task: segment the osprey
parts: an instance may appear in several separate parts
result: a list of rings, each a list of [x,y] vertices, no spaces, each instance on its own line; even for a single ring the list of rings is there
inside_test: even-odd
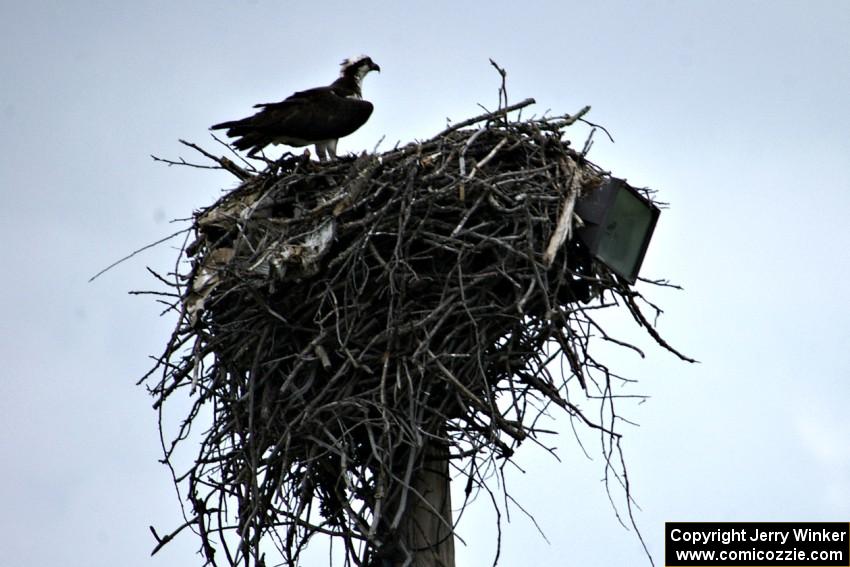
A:
[[[255,114],[240,120],[225,122],[212,126],[210,130],[227,129],[226,135],[237,139],[232,143],[236,148],[249,151],[247,156],[253,156],[269,144],[284,144],[296,147],[315,144],[317,155],[322,162],[329,156],[335,158],[338,139],[354,132],[367,121],[373,110],[373,104],[362,99],[362,80],[371,71],[380,71],[380,67],[366,55],[343,60],[339,78],[329,85],[298,92],[280,102],[258,104],[253,107],[262,109]]]

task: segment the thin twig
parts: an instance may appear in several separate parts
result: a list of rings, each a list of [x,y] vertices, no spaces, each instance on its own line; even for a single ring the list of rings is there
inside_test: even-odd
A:
[[[112,263],[98,272],[90,278],[89,277],[88,283],[90,283],[106,272],[120,264],[130,259],[140,253],[151,248],[168,241],[177,236],[187,233],[193,229],[189,227],[176,232],[136,250],[116,261]]]
[[[276,551],[280,563],[296,565],[309,541],[318,536],[340,542],[346,564],[408,563],[451,538],[456,525],[421,487],[427,468],[446,476],[451,467],[464,472],[468,494],[485,489],[497,510],[499,546],[502,513],[519,506],[499,478],[507,465],[519,467],[520,445],[529,441],[557,457],[541,420],[550,415],[567,415],[576,431],[598,432],[609,494],[623,494],[633,526],[631,485],[616,457],[626,417],[618,415],[618,403],[638,395],[616,389],[627,381],[596,359],[597,343],[644,352],[602,327],[594,313],[624,305],[663,348],[670,348],[639,309],[661,311],[588,256],[572,238],[575,200],[601,183],[606,174],[563,141],[564,130],[589,112],[520,121],[508,117],[534,100],[508,105],[504,69],[491,62],[501,75],[500,108],[447,127],[438,136],[365,158],[315,167],[296,158],[268,162],[264,171],[234,170],[243,183],[194,216],[192,244],[185,243],[172,275],[155,277],[178,320],[166,348],[145,380],[159,410],[185,408],[181,391],[189,395],[190,407],[176,420],[159,419],[163,456],[182,501],[185,522],[163,539],[155,534],[158,549],[190,526],[209,564],[260,567]],[[422,546],[404,536],[417,514],[435,521],[443,532]],[[188,447],[198,447],[188,470],[176,471]],[[223,168],[223,159],[183,141]],[[433,447],[448,448],[435,457]],[[499,504],[492,489],[505,496]]]

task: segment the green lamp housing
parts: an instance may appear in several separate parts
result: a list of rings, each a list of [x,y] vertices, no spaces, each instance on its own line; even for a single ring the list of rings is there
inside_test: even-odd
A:
[[[624,181],[616,178],[607,178],[600,186],[581,196],[576,203],[575,212],[584,221],[584,226],[578,229],[576,234],[588,249],[591,255],[631,284],[635,283],[661,210],[644,196]]]

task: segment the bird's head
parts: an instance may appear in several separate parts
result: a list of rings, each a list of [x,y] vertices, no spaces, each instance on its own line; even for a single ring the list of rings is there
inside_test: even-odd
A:
[[[376,71],[380,72],[380,67],[368,56],[364,55],[360,55],[343,60],[341,66],[340,77],[351,77],[355,79],[358,85],[361,84],[363,78],[371,71]]]

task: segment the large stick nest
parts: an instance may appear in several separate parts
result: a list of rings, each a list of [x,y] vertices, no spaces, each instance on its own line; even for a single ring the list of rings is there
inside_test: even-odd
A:
[[[581,118],[579,114],[509,122],[503,110],[452,127],[433,138],[380,154],[321,165],[299,157],[273,163],[263,172],[241,171],[242,184],[193,218],[196,240],[184,249],[188,273],[178,278],[180,322],[160,363],[161,377],[150,384],[158,408],[182,387],[192,391],[190,411],[174,436],[163,435],[168,463],[193,423],[213,417],[200,436],[200,452],[186,471],[175,469],[175,480],[189,502],[186,525],[199,534],[207,562],[265,564],[263,540],[274,544],[285,561],[294,564],[310,537],[321,533],[342,538],[345,556],[354,564],[368,564],[392,541],[404,511],[422,496],[410,487],[429,445],[447,448],[456,474],[465,477],[468,495],[511,458],[524,439],[538,440],[537,418],[552,403],[602,435],[607,454],[617,454],[610,373],[589,351],[592,336],[615,342],[592,317],[603,307],[622,304],[666,347],[639,310],[636,293],[603,265],[593,261],[570,234],[579,221],[571,211],[577,197],[596,188],[607,175],[564,141],[563,130]],[[594,401],[592,418],[572,400],[578,397]]]

